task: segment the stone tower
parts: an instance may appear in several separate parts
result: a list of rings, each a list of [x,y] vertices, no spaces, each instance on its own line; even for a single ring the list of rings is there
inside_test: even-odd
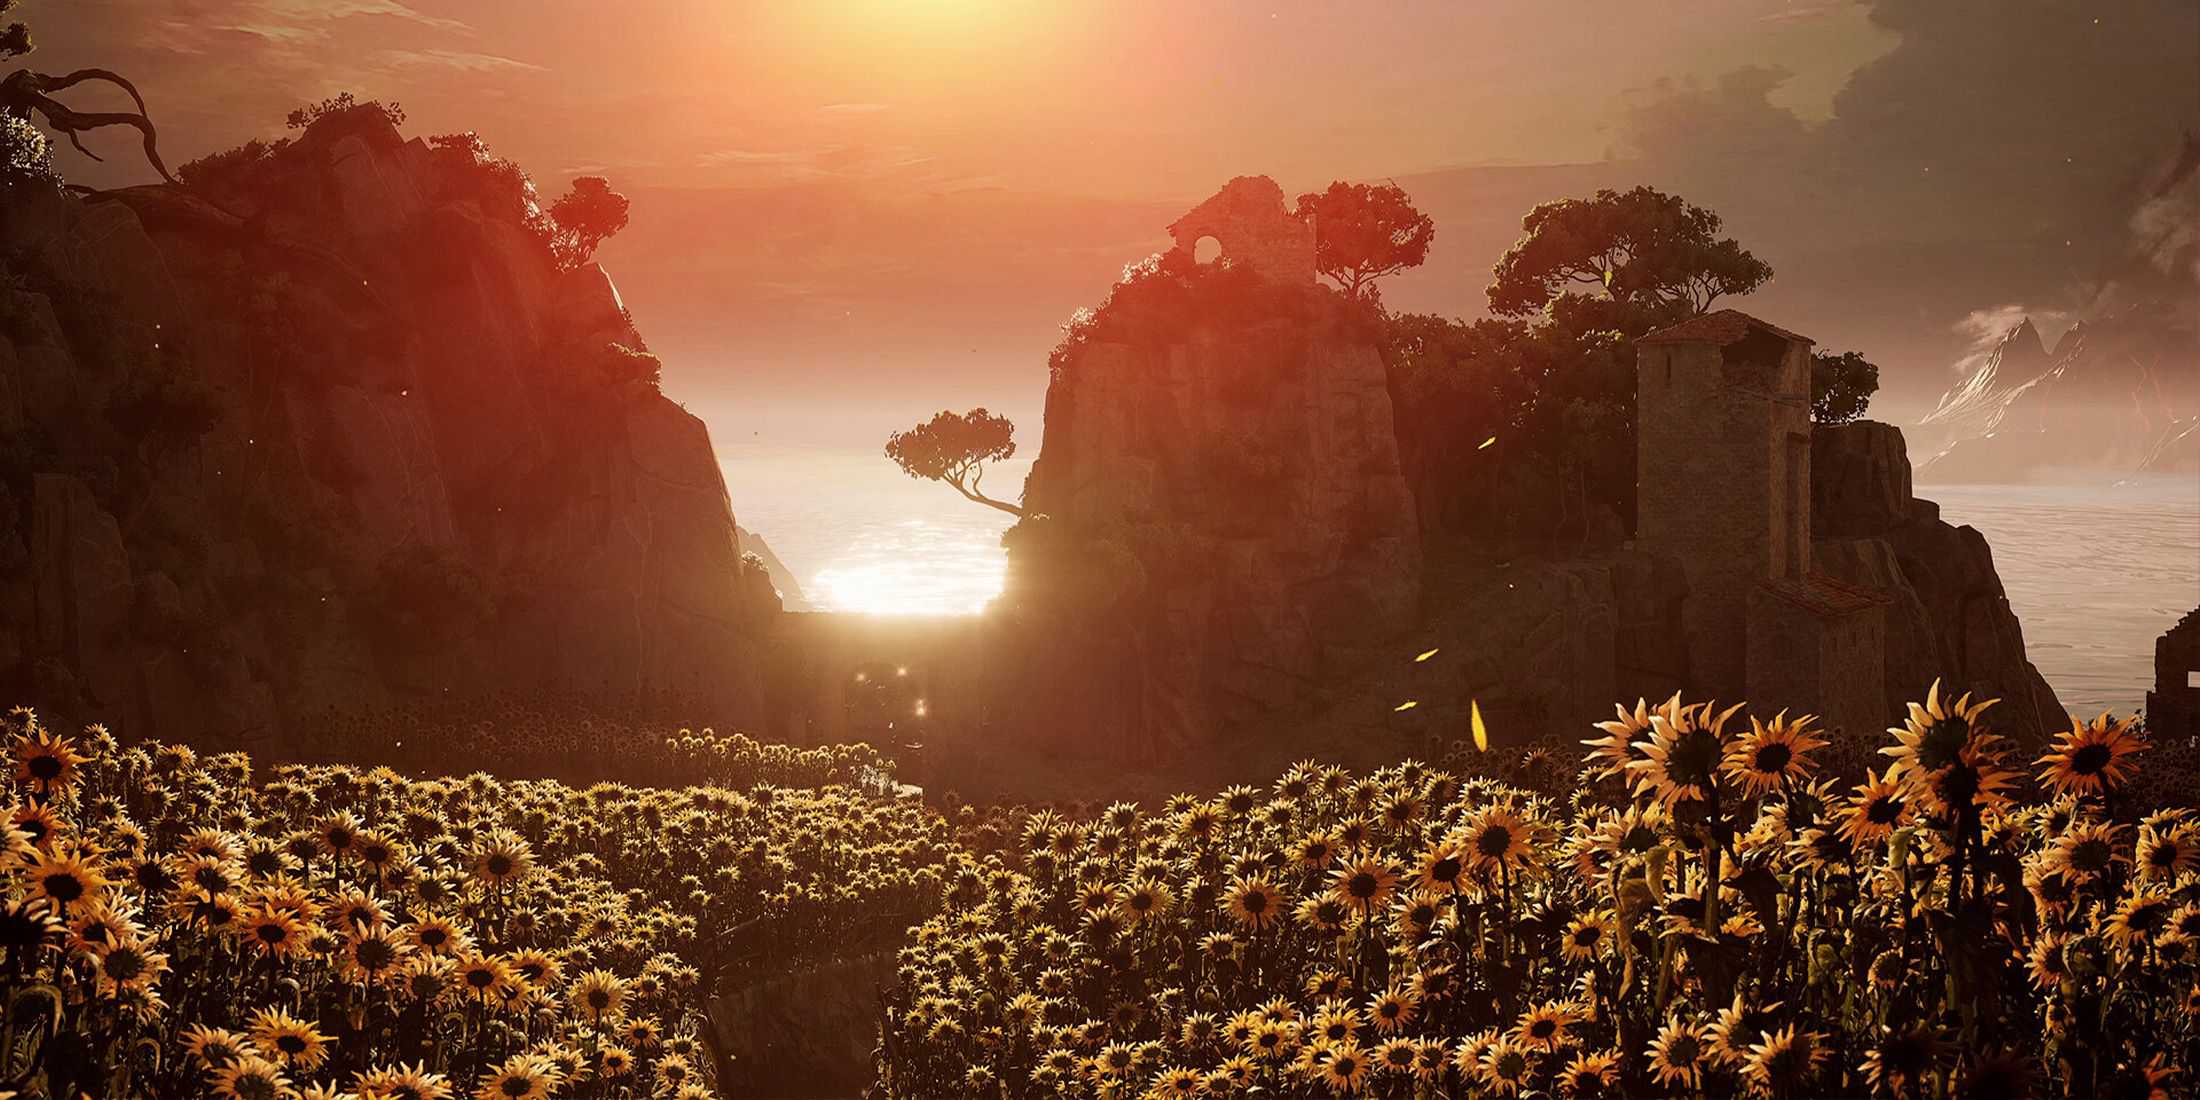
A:
[[[1638,341],[1638,542],[1642,549],[1677,561],[1688,580],[1682,615],[1691,687],[1699,694],[1749,702],[1764,714],[1785,707],[1819,714],[1827,728],[1864,732],[1884,726],[1885,594],[1811,572],[1812,423],[1810,405],[1811,340],[1736,311],[1722,309],[1649,334]]]
[[[1746,617],[1750,590],[1762,581],[1783,578],[1799,581],[1809,574],[1811,481],[1810,340],[1737,311],[1721,309],[1651,333],[1638,340],[1638,544],[1681,563],[1689,585],[1684,614],[1692,681],[1702,690],[1733,700],[1746,691]]]

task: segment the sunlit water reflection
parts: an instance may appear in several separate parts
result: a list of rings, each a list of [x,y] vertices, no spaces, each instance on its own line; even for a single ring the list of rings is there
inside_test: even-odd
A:
[[[911,480],[876,453],[800,452],[723,460],[739,523],[764,537],[804,587],[806,597],[816,609],[901,614],[964,614],[977,612],[999,592],[1007,561],[999,538],[1014,518],[963,499],[941,484]],[[1015,500],[1029,466],[1028,460],[1004,462],[987,474],[983,489],[990,495]]]

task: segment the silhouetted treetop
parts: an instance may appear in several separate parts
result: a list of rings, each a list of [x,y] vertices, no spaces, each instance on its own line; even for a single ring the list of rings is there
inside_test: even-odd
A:
[[[927,422],[889,436],[884,453],[912,478],[941,481],[966,498],[1021,518],[1026,514],[1021,507],[983,494],[981,486],[985,463],[1007,459],[1014,456],[1013,422],[981,407],[960,414],[944,410]]]
[[[1425,261],[1435,230],[1433,219],[1416,209],[1405,192],[1395,184],[1376,185],[1336,181],[1324,191],[1300,195],[1294,214],[1301,219],[1312,218],[1316,234],[1316,271],[1334,281],[1349,296],[1357,298],[1372,292],[1374,280],[1418,266]]]
[[[1867,411],[1870,399],[1879,387],[1879,368],[1855,351],[1838,353],[1814,352],[1811,378],[1813,419],[1822,424],[1844,424],[1860,419]]]
[[[550,215],[564,236],[564,254],[560,259],[570,267],[588,262],[597,246],[627,225],[630,203],[626,196],[611,189],[606,178],[582,175],[573,181],[569,191],[551,206]]]
[[[1491,310],[1499,315],[1520,316],[1548,310],[1596,311],[1591,303],[1600,297],[1627,307],[1633,318],[1668,322],[1705,311],[1720,296],[1750,293],[1772,277],[1772,269],[1731,239],[1717,236],[1722,222],[1716,214],[1645,186],[1622,193],[1603,189],[1590,199],[1567,199],[1538,205],[1523,218],[1524,236],[1498,262],[1488,292]],[[1634,335],[1642,331],[1639,320],[1620,327]]]

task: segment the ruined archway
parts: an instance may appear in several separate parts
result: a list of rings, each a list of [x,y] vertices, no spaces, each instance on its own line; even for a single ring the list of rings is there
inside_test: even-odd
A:
[[[1270,281],[1305,284],[1315,281],[1314,251],[1315,227],[1288,212],[1281,187],[1268,177],[1239,177],[1167,227],[1178,249],[1198,260],[1203,259],[1198,249],[1202,239],[1211,238],[1219,245],[1219,256],[1234,265],[1247,267]]]

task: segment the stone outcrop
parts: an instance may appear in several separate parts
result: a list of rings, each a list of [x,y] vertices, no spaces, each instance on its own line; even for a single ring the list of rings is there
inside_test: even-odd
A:
[[[1884,593],[1893,601],[1886,609],[1885,693],[1892,714],[1905,701],[1921,699],[1935,677],[1956,689],[2003,700],[1993,713],[2004,729],[2036,737],[2067,726],[2067,719],[2052,689],[2026,657],[2021,627],[2009,604],[1985,537],[1973,527],[1950,525],[1940,518],[1937,504],[1911,496],[1910,469],[1901,430],[1883,423],[1866,421],[1840,426],[1820,426],[1813,434],[1813,559],[1816,569],[1843,581]]]
[[[601,268],[558,263],[520,178],[468,148],[405,140],[376,110],[332,115],[266,156],[194,178],[194,186],[135,188],[80,198],[20,187],[0,207],[0,236],[12,278],[0,292],[0,424],[18,444],[4,473],[0,555],[26,568],[0,571],[0,672],[16,695],[155,735],[292,751],[323,708],[540,686],[693,697],[732,718],[760,699],[752,650],[777,602],[746,576],[727,491],[703,423],[658,393],[655,363]]]
[[[2157,639],[2155,654],[2155,679],[2153,688],[2146,697],[2146,716],[2149,733],[2161,740],[2200,738],[2200,629],[2200,608],[2188,613]]]
[[[1364,312],[1311,282],[1275,281],[1249,265],[1196,265],[1180,250],[1125,285],[1058,350],[1047,399],[1045,444],[1024,488],[1027,519],[1009,534],[1010,577],[999,608],[1028,647],[1011,643],[1003,693],[1027,720],[1009,725],[1069,744],[1100,743],[1133,758],[1149,758],[1285,705],[1351,666],[1367,643],[1410,628],[1417,606],[1420,554],[1413,502],[1399,465],[1385,370]],[[1228,247],[1260,255],[1267,243],[1240,239]],[[1241,179],[1215,201],[1252,189]],[[1284,223],[1280,195],[1265,198]]]

